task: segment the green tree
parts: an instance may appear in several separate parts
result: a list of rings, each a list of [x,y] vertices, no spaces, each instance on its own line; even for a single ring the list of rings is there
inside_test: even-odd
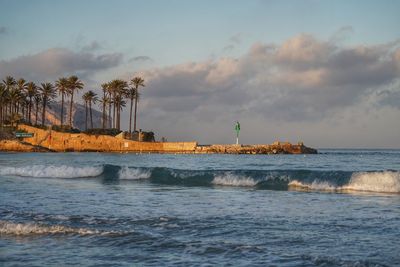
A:
[[[78,90],[83,89],[84,84],[79,79],[77,76],[70,76],[68,79],[68,83],[69,93],[71,97],[70,103],[69,116],[69,124],[71,128],[72,126],[72,118],[73,100],[75,91]]]
[[[106,123],[109,116],[107,113],[107,109],[109,111],[110,109],[108,108],[111,103],[111,99],[106,95],[107,96],[103,96],[99,101],[100,107],[103,108],[104,108],[104,127],[102,128],[105,128]]]
[[[86,92],[88,93],[88,103],[89,107],[90,117],[91,128],[93,128],[93,124],[92,109],[92,104],[95,104],[98,100],[97,94],[90,90],[90,91]]]
[[[53,84],[46,82],[48,83],[41,83],[41,87],[39,89],[41,93],[42,97],[42,105],[43,103],[42,109],[43,107],[42,114],[42,126],[43,126],[45,121],[46,107],[49,102],[56,97],[56,90]]]
[[[129,87],[129,88],[126,95],[127,98],[130,99],[130,109],[129,126],[129,133],[132,133],[131,128],[132,122],[133,104],[134,99],[138,98],[139,96],[136,94],[138,93],[135,87]]]
[[[138,91],[139,87],[145,87],[144,81],[145,80],[140,77],[134,77],[130,82],[131,84],[134,88],[136,92],[135,103],[134,120],[134,131],[136,131],[137,127],[137,115],[138,97],[139,95]]]
[[[85,130],[88,130],[88,105],[89,99],[90,97],[89,92],[87,92],[82,95],[83,102],[84,100],[85,112]]]
[[[61,128],[63,126],[64,116],[64,99],[67,94],[68,94],[69,90],[69,81],[67,78],[63,77],[61,78],[60,78],[56,81],[55,85],[59,95],[61,95],[61,111],[60,120],[60,124]]]
[[[38,92],[38,90],[36,84],[32,82],[29,82],[27,85],[26,91],[28,99],[29,99],[28,110],[28,120],[30,124],[31,122],[31,114],[33,102],[33,99]]]
[[[102,105],[102,128],[105,129],[106,125],[106,105],[108,104],[107,97],[107,89],[109,84],[108,83],[104,83],[101,85],[103,93],[103,97],[101,98],[100,102]]]
[[[119,79],[114,79],[116,80],[111,81],[109,86],[112,88],[113,99],[114,107],[114,113],[115,129],[116,127],[119,131],[120,129],[120,116],[122,109],[124,106],[122,105],[124,96],[126,95],[126,91],[128,86],[127,82]]]
[[[7,103],[6,107],[8,104],[8,113],[11,117],[12,112],[13,104],[11,100],[10,94],[14,89],[16,84],[16,80],[11,76],[7,76],[3,82],[4,85],[7,92]]]
[[[19,113],[20,106],[22,109],[22,114],[26,113],[25,112],[25,104],[26,100],[25,93],[27,87],[27,83],[25,79],[21,78],[17,80],[17,88],[19,96],[18,102],[16,104],[16,113]]]
[[[34,96],[35,108],[35,125],[37,125],[38,119],[39,107],[42,102],[42,95],[39,93],[38,93]]]
[[[0,83],[0,126],[3,126],[5,115],[5,109],[7,101],[7,93],[6,86],[2,83]]]

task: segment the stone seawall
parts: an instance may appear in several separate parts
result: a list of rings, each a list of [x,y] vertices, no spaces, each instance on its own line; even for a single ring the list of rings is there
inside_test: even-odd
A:
[[[44,130],[25,125],[20,125],[18,129],[34,134],[34,136],[30,138],[24,138],[24,141],[33,145],[40,146],[59,152],[87,152],[91,151],[96,152],[142,152],[165,153],[193,153],[193,152],[197,146],[197,142],[141,142],[124,139],[106,135],[89,135],[81,133],[77,134],[65,133],[48,130]]]
[[[18,128],[29,133],[33,133],[33,137],[25,138],[23,143],[17,140],[0,142],[0,151],[27,151],[25,152],[40,151],[69,152],[126,152],[149,153],[180,153],[203,154],[316,154],[317,150],[305,146],[301,143],[296,144],[277,142],[272,144],[248,145],[210,145],[202,146],[197,144],[197,142],[141,142],[105,135],[90,135],[81,133],[77,134],[57,132],[50,130],[45,130],[25,125],[19,125]]]
[[[316,154],[317,150],[304,146],[302,143],[296,144],[276,142],[270,145],[266,144],[252,145],[220,145],[198,146],[196,149],[196,153],[201,153],[208,154],[206,153],[229,154]]]
[[[45,152],[49,151],[49,150],[42,147],[32,146],[34,145],[24,143],[17,140],[1,140],[0,143],[0,151],[15,152]]]

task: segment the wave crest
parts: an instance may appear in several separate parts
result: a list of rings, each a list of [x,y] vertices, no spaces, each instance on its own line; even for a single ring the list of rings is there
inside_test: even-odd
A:
[[[103,166],[85,166],[81,167],[62,165],[31,165],[33,166],[13,167],[5,167],[1,168],[0,173],[2,175],[8,175],[25,177],[46,178],[68,178],[91,177],[100,176],[103,172]]]
[[[4,221],[0,221],[0,235],[5,235],[28,236],[32,235],[63,234],[69,234],[88,235],[101,234],[101,232],[96,230],[92,230],[81,228],[73,228],[60,225],[56,225],[50,226],[33,223],[15,223]]]
[[[139,168],[135,168],[123,167],[119,170],[118,175],[119,179],[124,180],[124,179],[129,180],[137,180],[146,179],[150,178],[151,174],[151,172],[152,171]]]
[[[331,191],[356,191],[365,192],[388,193],[400,193],[400,172],[392,171],[383,171],[379,172],[356,172],[351,175],[350,180],[346,184],[340,185],[335,184],[335,181],[327,181],[315,180],[309,183],[295,179],[289,182],[289,187],[294,188],[298,188],[308,190]]]
[[[385,171],[383,172],[361,172],[353,174],[348,185],[344,187],[344,189],[351,190],[364,191],[375,192],[396,193],[400,193],[400,172],[390,171]]]
[[[218,175],[213,179],[212,184],[216,185],[231,186],[254,187],[253,186],[257,185],[257,181],[256,181],[250,177],[237,175],[233,173],[223,173],[225,174]]]

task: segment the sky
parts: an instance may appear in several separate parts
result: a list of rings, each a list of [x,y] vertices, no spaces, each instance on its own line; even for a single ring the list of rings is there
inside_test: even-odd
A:
[[[302,141],[307,145],[319,148],[400,148],[400,26],[400,1],[381,0],[371,1],[320,1],[316,0],[270,1],[250,0],[246,1],[224,0],[202,1],[180,0],[115,1],[89,0],[74,1],[14,0],[0,0],[0,78],[10,75],[37,82],[54,81],[59,77],[77,74],[85,84],[85,90],[94,90],[100,93],[100,85],[115,78],[130,79],[137,75],[144,77],[146,86],[143,90],[139,104],[139,128],[155,131],[157,138],[166,137],[169,141],[196,140],[202,144],[235,142],[234,122],[241,121],[240,143],[270,143],[276,140],[294,142]],[[123,114],[122,126],[126,129],[128,125],[128,111]]]

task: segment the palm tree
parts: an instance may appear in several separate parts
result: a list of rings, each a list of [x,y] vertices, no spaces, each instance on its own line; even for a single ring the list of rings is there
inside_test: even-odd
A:
[[[27,83],[25,79],[21,78],[17,80],[17,88],[19,92],[19,98],[17,103],[16,104],[16,112],[19,113],[19,107],[22,106],[22,114],[24,114],[24,103],[26,98],[25,95],[25,91],[27,87]]]
[[[7,95],[9,95],[10,105],[11,106],[10,113],[11,117],[15,117],[14,115],[17,111],[17,105],[21,98],[21,93],[17,88],[13,87],[12,88]]]
[[[0,126],[4,126],[3,125],[5,114],[5,110],[7,94],[6,87],[4,84],[0,83]]]
[[[109,86],[112,88],[113,95],[114,109],[114,116],[115,126],[119,131],[120,129],[120,114],[121,114],[123,97],[126,95],[126,91],[128,86],[127,82],[119,79],[118,79],[111,81]],[[116,117],[115,115],[116,112]]]
[[[88,105],[89,99],[90,97],[89,92],[87,92],[83,94],[82,99],[84,100],[85,110],[85,129],[87,132],[88,128],[87,126],[88,118]]]
[[[108,115],[107,116],[107,111],[109,104],[111,107],[111,99],[106,95],[99,100],[100,107],[103,108],[103,129],[104,129],[106,124]]]
[[[50,102],[52,99],[56,97],[56,91],[54,85],[50,83],[41,83],[41,87],[39,89],[42,95],[42,102],[43,106],[42,115],[42,126],[44,125],[45,119],[46,106],[48,102]]]
[[[11,76],[7,76],[3,82],[5,86],[7,93],[8,91],[8,96],[12,90],[13,90],[16,84],[16,80]],[[9,114],[13,113],[12,112],[12,108],[13,104],[9,98],[10,101],[8,101],[9,107]]]
[[[109,102],[108,100],[109,109],[108,113],[109,127],[110,129],[113,128],[114,122],[113,123],[111,112],[113,104],[114,106],[113,94],[114,94],[112,86],[111,88],[111,83],[110,81],[107,85],[106,89],[108,94]]]
[[[140,86],[145,87],[144,83],[144,79],[143,79],[140,77],[135,77],[130,81],[132,86],[134,87],[136,92],[135,100],[135,104],[134,121],[134,131],[136,131],[137,121],[137,107],[138,99],[139,93],[138,95],[138,90]]]
[[[98,100],[97,94],[90,90],[89,92],[88,90],[89,97],[88,101],[89,107],[90,117],[91,127],[93,130],[93,126],[92,111],[92,103],[95,104]]]
[[[70,76],[68,79],[68,83],[69,93],[71,96],[70,106],[69,115],[69,124],[71,128],[72,126],[72,117],[73,99],[75,90],[79,90],[83,88],[84,84],[81,82],[77,76]]]
[[[34,96],[35,106],[35,125],[37,125],[38,118],[39,106],[42,101],[42,95],[38,93]]]
[[[102,127],[104,130],[106,123],[106,107],[107,101],[101,101],[102,107]],[[104,83],[101,85],[103,92],[103,96],[101,100],[105,100],[106,98],[108,83]]]
[[[32,103],[33,105],[32,100],[33,98],[38,92],[36,84],[32,82],[29,82],[26,89],[27,95],[29,99],[28,110],[28,120],[30,124],[31,122],[31,117]]]
[[[67,78],[63,77],[57,80],[55,84],[58,92],[61,96],[61,109],[60,124],[61,128],[63,126],[64,112],[64,98],[67,93],[68,95],[69,85],[69,81]]]
[[[130,99],[130,109],[129,126],[129,131],[130,135],[132,133],[131,128],[132,120],[133,102],[133,100],[137,98],[137,90],[133,87],[129,87],[128,91],[127,92],[126,97]]]

